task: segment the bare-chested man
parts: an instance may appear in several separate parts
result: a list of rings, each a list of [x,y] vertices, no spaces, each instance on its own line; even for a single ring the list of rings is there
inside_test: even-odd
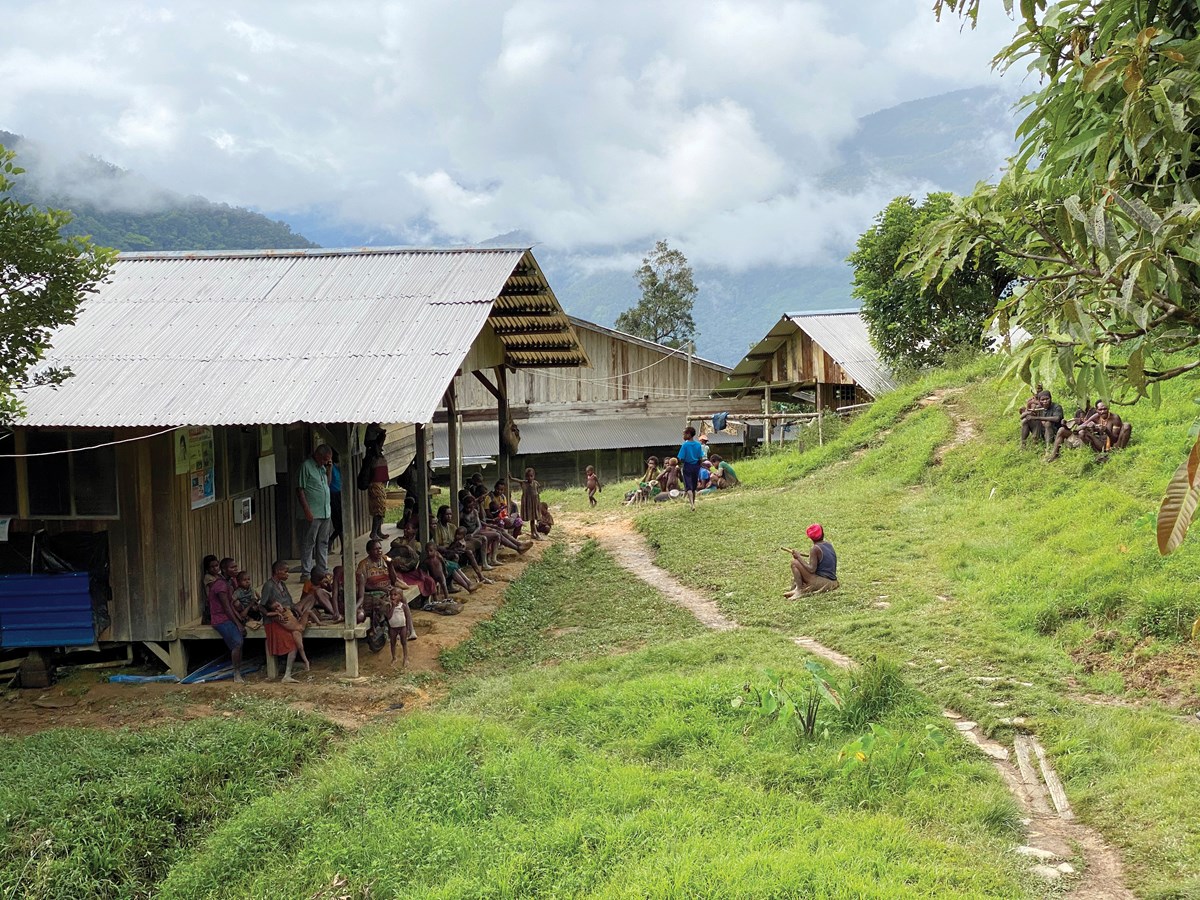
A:
[[[1051,447],[1059,429],[1063,426],[1064,412],[1061,406],[1053,401],[1050,391],[1042,390],[1026,405],[1021,414],[1020,446],[1024,450],[1027,438],[1041,431],[1047,448]]]
[[[1065,425],[1059,429],[1053,448],[1046,460],[1051,461],[1057,458],[1062,444],[1073,438],[1090,447],[1099,455],[1115,449],[1125,449],[1131,436],[1132,425],[1123,422],[1117,414],[1112,412],[1104,401],[1097,401],[1094,411],[1077,415],[1072,425]]]

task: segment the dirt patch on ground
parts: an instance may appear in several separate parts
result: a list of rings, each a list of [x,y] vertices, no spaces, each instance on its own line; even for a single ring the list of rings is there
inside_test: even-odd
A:
[[[979,437],[980,433],[979,427],[960,410],[959,398],[962,388],[939,389],[918,401],[918,405],[923,408],[941,406],[953,421],[955,430],[951,438],[935,450],[932,464],[940,466],[946,453]]]
[[[616,562],[643,581],[655,588],[669,601],[691,612],[702,624],[714,630],[725,631],[737,628],[738,624],[721,613],[715,601],[687,587],[655,564],[653,551],[645,540],[635,529],[630,519],[615,514],[589,524],[573,524],[572,534],[575,541],[594,540],[614,557]]]
[[[441,688],[435,676],[442,671],[438,654],[468,638],[478,623],[490,618],[502,603],[504,591],[532,559],[538,559],[550,542],[537,543],[524,557],[513,557],[488,575],[497,583],[483,586],[469,597],[459,616],[442,616],[418,610],[413,613],[417,639],[409,644],[410,661],[407,670],[392,664],[388,647],[374,655],[361,640],[359,644],[360,678],[350,680],[345,676],[343,645],[340,641],[315,641],[308,651],[314,667],[311,672],[296,671],[297,685],[266,681],[265,671],[249,676],[244,687],[227,682],[192,685],[166,684],[116,684],[106,681],[104,671],[67,669],[58,683],[46,690],[9,690],[0,695],[0,734],[18,736],[61,727],[139,728],[209,717],[237,715],[224,706],[235,695],[250,695],[286,702],[303,711],[317,713],[351,730],[434,702]]]
[[[1190,713],[1200,710],[1200,648],[1188,645],[1164,648],[1154,646],[1154,639],[1147,638],[1135,643],[1124,636],[1115,636],[1115,632],[1100,632],[1070,654],[1087,674],[1117,673],[1122,677],[1126,690],[1144,695],[1172,709]],[[1138,705],[1132,702],[1114,699],[1107,705],[1122,706]]]

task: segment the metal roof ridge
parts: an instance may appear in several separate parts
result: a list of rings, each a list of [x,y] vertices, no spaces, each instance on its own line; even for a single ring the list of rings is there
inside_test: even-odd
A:
[[[117,260],[226,259],[289,258],[401,254],[468,253],[524,253],[533,250],[533,245],[505,247],[467,245],[439,247],[398,245],[382,247],[312,248],[297,248],[230,250],[164,251],[126,251],[118,254]]]
[[[784,317],[790,319],[818,316],[855,314],[861,314],[861,307],[855,308],[838,308],[789,313],[784,313]]]

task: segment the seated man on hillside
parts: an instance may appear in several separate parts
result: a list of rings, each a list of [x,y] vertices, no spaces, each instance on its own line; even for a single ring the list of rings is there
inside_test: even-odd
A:
[[[1064,412],[1061,406],[1053,401],[1050,391],[1042,390],[1022,409],[1021,418],[1020,447],[1024,450],[1027,437],[1041,432],[1047,448],[1051,447],[1055,437],[1063,424]]]
[[[1131,425],[1122,422],[1119,416],[1111,412],[1105,401],[1098,401],[1094,409],[1078,411],[1076,416],[1070,425],[1065,425],[1059,429],[1053,448],[1046,461],[1053,461],[1058,457],[1061,446],[1065,443],[1070,447],[1090,446],[1097,454],[1104,454],[1111,450],[1125,448],[1131,436]]]

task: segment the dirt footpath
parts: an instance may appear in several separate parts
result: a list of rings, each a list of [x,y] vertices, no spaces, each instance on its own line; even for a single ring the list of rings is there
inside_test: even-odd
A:
[[[502,554],[503,564],[488,574],[497,583],[483,586],[472,595],[454,594],[455,599],[468,599],[458,616],[442,616],[422,611],[412,613],[418,638],[410,643],[408,669],[392,664],[388,648],[373,654],[363,640],[359,642],[360,678],[346,679],[342,641],[316,640],[308,650],[314,670],[293,672],[299,683],[289,685],[266,681],[265,670],[249,676],[244,687],[228,682],[192,685],[166,684],[110,684],[104,677],[116,671],[159,674],[155,669],[105,670],[63,669],[58,682],[49,689],[11,689],[0,694],[0,735],[18,736],[58,727],[138,728],[211,716],[235,714],[221,707],[232,695],[249,695],[287,702],[299,710],[318,713],[346,728],[356,728],[430,703],[439,694],[440,653],[466,640],[479,622],[491,618],[503,601],[504,592],[531,561],[540,558],[550,541],[537,542],[523,557]]]

